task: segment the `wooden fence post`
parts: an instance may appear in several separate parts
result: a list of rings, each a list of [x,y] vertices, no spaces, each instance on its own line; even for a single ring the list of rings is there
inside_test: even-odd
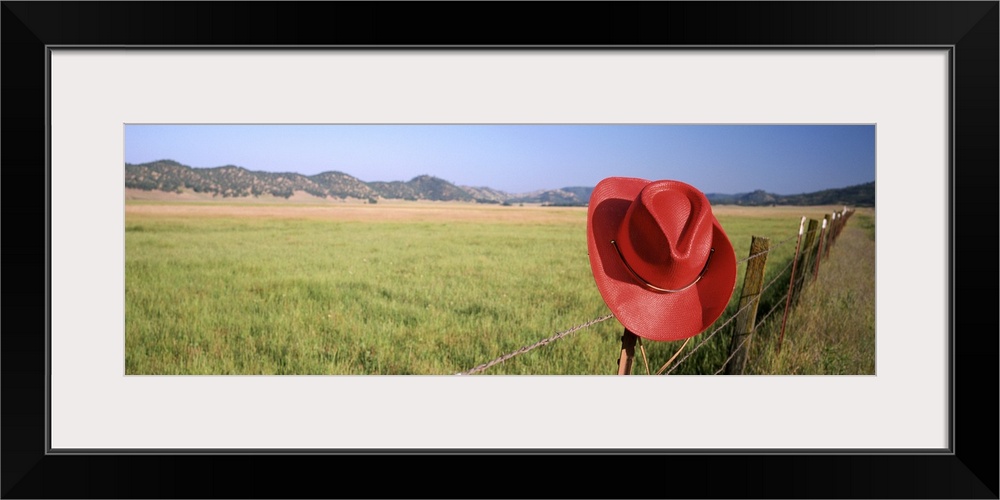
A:
[[[834,232],[832,236],[834,240],[835,240],[839,232],[841,226],[843,222],[843,214],[838,212],[834,212],[835,216],[835,221],[836,223]]]
[[[832,246],[836,239],[839,232],[839,229],[843,221],[842,215],[837,212],[833,212],[833,224],[831,228],[830,243],[827,247]]]
[[[837,227],[839,223],[839,219],[836,212],[832,212],[829,217],[830,217],[830,229],[828,230],[827,241],[824,251],[824,258],[828,258],[829,254],[829,250],[835,238],[835,235],[837,231]]]
[[[634,358],[634,354],[637,337],[636,335],[627,329],[625,329],[621,338],[622,342],[622,347],[618,363],[618,375],[630,375],[632,371],[632,365]]]
[[[795,252],[793,256],[792,269],[787,292],[786,303],[783,315],[782,324],[777,348],[777,352],[780,354],[781,345],[784,335],[786,322],[794,291],[796,282],[795,278],[799,255],[806,217],[802,216],[800,223]]]
[[[807,230],[803,239],[802,249],[800,253],[800,266],[803,271],[800,279],[793,296],[793,302],[797,303],[800,294],[805,285],[809,267],[811,263],[811,256],[814,255],[814,246],[816,238],[816,232],[819,222],[813,218],[808,220]]]
[[[820,236],[817,243],[817,247],[814,268],[814,275],[813,280],[815,281],[818,277],[818,271],[823,255],[824,244],[827,236],[828,236],[827,231],[828,220],[825,214],[821,225]]]
[[[849,210],[845,207],[838,215],[838,221],[837,231],[834,236],[835,238],[838,237],[843,228],[846,224],[850,217],[853,213],[853,210]]]
[[[750,257],[747,263],[743,286],[738,309],[739,313],[736,319],[730,346],[730,360],[725,369],[726,375],[742,374],[744,370],[747,356],[755,326],[758,306],[761,292],[763,288],[766,261],[770,247],[770,242],[768,238],[753,236],[750,251]]]

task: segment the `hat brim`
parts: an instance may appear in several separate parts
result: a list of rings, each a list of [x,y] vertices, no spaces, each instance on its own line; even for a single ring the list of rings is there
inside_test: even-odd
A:
[[[703,276],[694,286],[679,292],[665,293],[652,291],[636,281],[624,266],[611,243],[630,205],[640,192],[651,181],[632,178],[608,178],[598,183],[591,195],[588,211],[588,253],[593,274],[598,290],[611,311],[622,325],[634,334],[651,340],[664,341],[684,339],[701,333],[717,320],[724,311],[735,288],[736,274],[736,257],[731,243],[718,221],[713,217],[712,247],[715,251]]]

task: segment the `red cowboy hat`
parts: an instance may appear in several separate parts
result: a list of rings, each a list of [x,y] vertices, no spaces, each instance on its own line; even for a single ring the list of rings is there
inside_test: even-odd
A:
[[[601,296],[617,319],[632,333],[651,340],[667,341],[687,338],[699,334],[711,325],[724,311],[734,291],[736,278],[736,257],[731,243],[714,215],[705,194],[685,183],[671,180],[651,181],[633,178],[611,177],[600,181],[592,192],[588,210],[588,249],[592,272]]]

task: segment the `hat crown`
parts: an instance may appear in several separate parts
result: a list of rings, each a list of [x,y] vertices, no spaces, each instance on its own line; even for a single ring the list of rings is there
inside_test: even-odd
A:
[[[676,181],[658,181],[647,184],[639,193],[630,205],[618,230],[617,243],[624,261],[642,279],[657,287],[667,289],[679,289],[691,284],[703,272],[711,251],[714,217],[707,199],[701,192],[686,184]]]

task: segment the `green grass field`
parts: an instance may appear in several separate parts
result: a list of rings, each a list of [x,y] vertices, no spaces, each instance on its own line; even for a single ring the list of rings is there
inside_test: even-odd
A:
[[[585,208],[519,207],[432,204],[324,205],[282,205],[254,206],[130,201],[125,206],[125,341],[127,374],[419,374],[448,375],[463,371],[609,313],[594,284],[587,257]],[[615,374],[622,327],[612,318],[489,368],[482,374]],[[767,282],[779,277],[792,258],[800,216],[821,218],[828,210],[810,207],[726,210],[724,206],[716,211],[741,260],[747,257],[752,235],[768,236],[776,246],[768,256]],[[692,339],[681,355],[692,354],[672,374],[711,374],[720,368],[728,356],[729,332],[722,329],[697,350],[693,350],[714,328]],[[650,370],[655,372],[680,346],[681,342],[643,342]],[[776,370],[811,373],[811,369],[753,364],[763,354],[755,351],[747,371]],[[731,307],[716,324],[727,321],[739,298],[745,263],[741,263]],[[637,351],[635,373],[647,372],[641,351]],[[761,309],[779,300],[764,293]],[[795,345],[803,338],[786,333],[786,342]],[[874,302],[871,298],[871,332],[874,346]],[[788,285],[774,280],[774,293]]]

